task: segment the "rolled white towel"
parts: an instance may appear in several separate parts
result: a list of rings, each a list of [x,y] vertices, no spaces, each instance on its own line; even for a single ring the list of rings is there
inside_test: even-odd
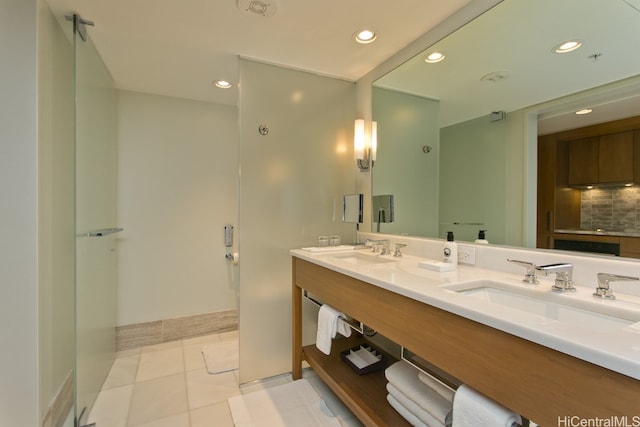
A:
[[[393,397],[405,408],[426,425],[430,427],[444,427],[446,424],[438,419],[428,411],[419,406],[405,395],[392,384],[388,383],[386,387],[389,394]],[[451,410],[450,406],[448,414]]]
[[[465,385],[461,385],[457,390],[454,397],[453,406],[453,427],[511,427],[522,423],[521,416],[500,405],[469,387]]]
[[[423,383],[418,378],[418,370],[402,360],[388,367],[385,371],[385,375],[388,381],[407,397],[417,404],[421,408],[427,411],[437,419],[440,423],[445,424],[447,415],[450,411],[452,407],[451,401],[446,399],[434,390]]]
[[[430,427],[422,422],[406,408],[395,399],[392,395],[388,394],[387,396],[387,400],[396,411],[408,422],[413,426],[418,427]]]
[[[452,403],[453,400],[454,390],[446,386],[432,376],[418,370],[418,377],[421,382],[433,389],[439,394]]]

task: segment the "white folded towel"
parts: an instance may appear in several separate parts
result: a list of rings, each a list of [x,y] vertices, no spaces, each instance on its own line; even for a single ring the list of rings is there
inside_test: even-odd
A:
[[[418,427],[431,427],[423,423],[406,408],[401,405],[392,395],[388,394],[387,396],[387,400],[396,411],[406,420],[413,426]]]
[[[331,350],[331,343],[337,332],[338,332],[348,338],[351,334],[351,329],[339,318],[345,316],[325,303],[320,308],[318,315],[318,324],[316,340],[316,347],[325,354],[329,355]]]
[[[427,411],[437,419],[440,423],[445,424],[447,415],[451,410],[452,406],[450,401],[446,399],[434,390],[423,383],[418,379],[418,370],[402,360],[388,367],[385,371],[385,375],[388,381],[407,397],[414,402],[421,408]]]
[[[444,427],[446,424],[437,419],[429,412],[419,406],[405,395],[391,383],[388,383],[386,387],[389,394],[399,402],[402,406],[423,423],[430,427]]]
[[[522,423],[522,419],[519,415],[500,405],[469,387],[465,385],[461,385],[457,390],[454,397],[453,406],[453,427],[511,427]]]
[[[454,390],[448,387],[443,384],[438,380],[432,376],[418,370],[418,376],[419,380],[429,387],[435,390],[439,394],[452,403],[453,400]]]

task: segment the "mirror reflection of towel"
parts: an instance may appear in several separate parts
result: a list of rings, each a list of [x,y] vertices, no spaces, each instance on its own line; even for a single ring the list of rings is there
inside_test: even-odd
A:
[[[326,355],[330,355],[332,339],[339,333],[348,338],[351,334],[351,329],[341,318],[345,315],[326,304],[323,304],[318,313],[318,326],[316,340],[316,347]]]

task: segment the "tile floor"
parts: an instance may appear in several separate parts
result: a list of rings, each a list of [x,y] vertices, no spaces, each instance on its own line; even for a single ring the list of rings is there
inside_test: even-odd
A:
[[[95,422],[97,427],[234,427],[227,401],[229,397],[292,381],[290,374],[239,386],[237,370],[213,375],[208,374],[201,350],[204,345],[219,343],[227,347],[230,340],[238,340],[237,331],[144,347],[118,353],[111,370],[88,418],[89,423]],[[348,427],[361,425],[353,415],[310,369],[305,369],[304,375],[316,389],[343,426]]]

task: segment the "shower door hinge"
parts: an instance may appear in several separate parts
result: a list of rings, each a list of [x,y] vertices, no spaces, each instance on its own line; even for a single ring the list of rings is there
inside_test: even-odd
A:
[[[86,415],[87,407],[84,407],[81,412],[77,419],[75,420],[74,425],[76,427],[96,427],[96,423],[84,424],[82,424],[84,416]]]
[[[94,22],[83,19],[77,14],[73,15],[65,15],[65,18],[69,21],[73,21],[73,26],[74,32],[81,36],[82,41],[87,41],[86,25],[94,26]]]

